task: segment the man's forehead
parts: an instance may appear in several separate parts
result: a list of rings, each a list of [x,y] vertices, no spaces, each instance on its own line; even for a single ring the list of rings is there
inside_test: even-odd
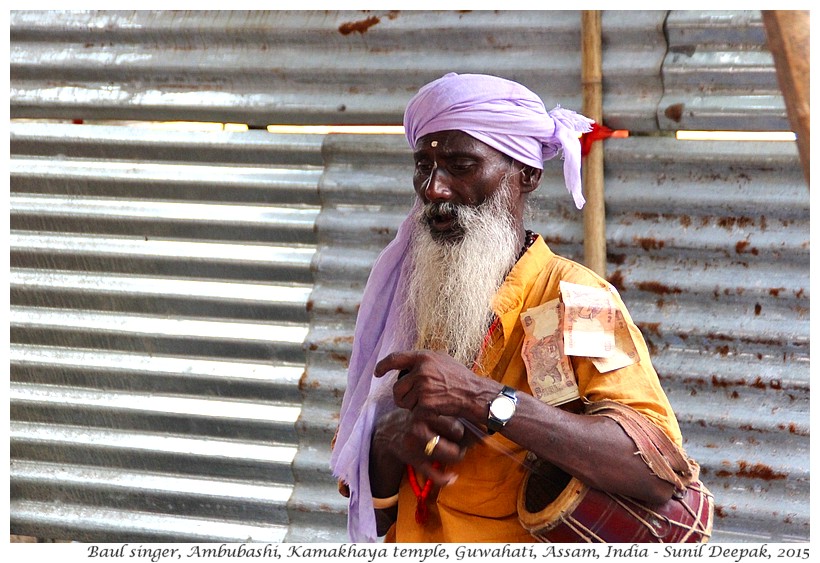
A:
[[[425,152],[431,149],[444,154],[451,153],[473,153],[483,155],[491,155],[495,153],[501,154],[496,149],[460,130],[445,130],[427,134],[419,138],[416,143],[415,148],[415,152]]]

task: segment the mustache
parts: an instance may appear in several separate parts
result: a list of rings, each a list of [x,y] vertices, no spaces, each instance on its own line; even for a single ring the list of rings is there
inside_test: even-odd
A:
[[[452,218],[455,226],[461,228],[467,227],[469,223],[473,222],[485,209],[492,207],[492,201],[489,199],[475,206],[450,202],[433,202],[425,204],[422,208],[420,217],[423,222],[429,223],[437,219],[447,218],[448,219]]]
[[[436,203],[428,203],[424,205],[422,214],[424,219],[429,220],[444,216],[452,216],[458,219],[460,212],[462,206],[451,202],[440,202]]]

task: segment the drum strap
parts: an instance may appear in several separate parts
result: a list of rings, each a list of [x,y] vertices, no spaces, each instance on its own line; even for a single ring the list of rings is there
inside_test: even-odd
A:
[[[585,402],[585,414],[590,415],[605,416],[616,421],[636,444],[640,456],[654,474],[673,485],[677,491],[681,491],[699,478],[699,466],[657,426],[636,410],[626,405],[610,400]]]

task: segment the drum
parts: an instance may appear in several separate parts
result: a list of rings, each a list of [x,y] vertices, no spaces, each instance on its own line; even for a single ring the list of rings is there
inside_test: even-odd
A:
[[[538,541],[556,543],[706,543],[711,535],[714,513],[714,499],[708,489],[698,480],[662,505],[649,505],[630,498],[593,489],[550,464],[543,464],[525,479],[518,498],[519,521]]]

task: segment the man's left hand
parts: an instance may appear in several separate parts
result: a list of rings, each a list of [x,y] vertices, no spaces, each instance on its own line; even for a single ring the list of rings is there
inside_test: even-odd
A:
[[[481,378],[445,353],[429,351],[405,351],[391,353],[376,364],[374,373],[377,378],[395,369],[405,373],[393,386],[394,403],[398,406],[409,410],[422,409],[444,416],[461,417],[478,425],[486,422],[488,401],[499,391],[492,386],[500,388],[497,383],[487,378]]]

